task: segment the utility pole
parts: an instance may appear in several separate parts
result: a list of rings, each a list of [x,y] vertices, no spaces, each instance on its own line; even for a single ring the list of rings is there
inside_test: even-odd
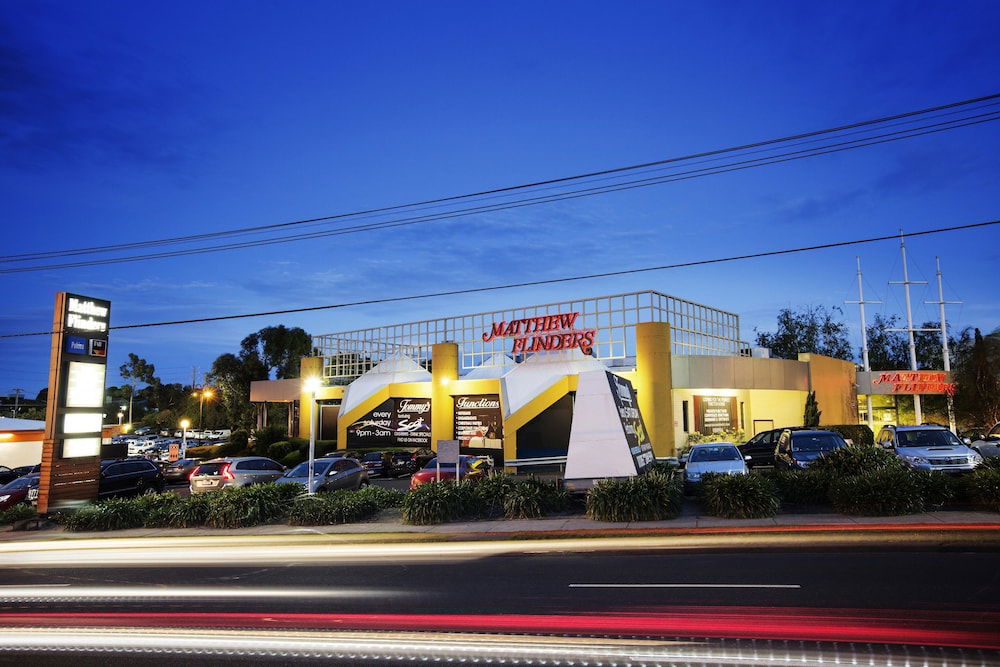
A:
[[[869,353],[866,327],[865,304],[881,304],[881,301],[865,301],[863,294],[861,265],[859,256],[856,256],[857,266],[858,292],[859,297],[857,301],[845,301],[844,304],[855,304],[859,305],[860,311],[861,333],[864,372],[871,372],[869,358]],[[868,427],[873,430],[872,398],[869,390],[866,394],[866,411]]]
[[[956,305],[964,302],[958,301],[946,301],[944,300],[940,257],[936,257],[936,273],[938,292],[938,301],[925,301],[924,304],[935,304],[939,306],[940,333],[942,345],[943,365],[943,371],[950,372],[951,368],[947,329],[945,313],[945,305]],[[953,397],[951,394],[946,394],[948,416],[950,429],[956,433],[956,426]]]
[[[13,413],[11,417],[16,417],[19,411],[19,398],[25,391],[21,388],[14,388],[13,391],[15,400]]]
[[[901,332],[905,331],[908,335],[910,363],[912,371],[917,371],[918,367],[916,355],[914,332],[921,331],[938,331],[934,329],[915,329],[913,325],[910,295],[910,284],[927,284],[926,281],[909,281],[905,242],[903,232],[900,228],[900,243],[902,259],[903,281],[890,281],[889,284],[900,284],[904,286],[907,325],[906,329],[886,329],[886,331]],[[916,424],[921,424],[923,420],[920,397],[919,393],[913,395],[915,418]]]
[[[191,383],[192,390],[198,389],[197,380],[197,366],[193,366],[192,369],[192,385]]]

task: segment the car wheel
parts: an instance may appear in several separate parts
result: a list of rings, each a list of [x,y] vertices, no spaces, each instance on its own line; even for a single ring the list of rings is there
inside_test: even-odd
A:
[[[156,492],[155,488],[146,484],[145,482],[140,481],[136,489],[136,495],[141,496],[146,496],[155,494]]]
[[[361,489],[370,485],[370,482],[367,480],[361,480],[358,485],[358,489]]]

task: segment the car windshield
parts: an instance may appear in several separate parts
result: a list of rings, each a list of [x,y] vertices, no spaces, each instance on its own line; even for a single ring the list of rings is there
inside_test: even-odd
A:
[[[205,463],[200,465],[197,471],[197,476],[208,475],[217,475],[221,474],[221,469],[227,463],[221,462],[215,462],[213,463]]]
[[[39,477],[35,476],[23,476],[12,481],[0,488],[3,491],[10,491],[27,488],[37,485]]]
[[[718,446],[714,447],[699,447],[692,450],[689,462],[693,463],[698,462],[737,461],[742,458],[736,448],[732,446]]]
[[[897,431],[898,446],[906,448],[911,447],[958,446],[962,446],[962,442],[952,433],[946,430],[938,430],[925,430]]]
[[[286,477],[295,477],[304,478],[308,476],[308,469],[309,463],[306,461],[301,463],[285,474]],[[333,462],[323,460],[314,460],[314,476],[323,475]]]
[[[372,452],[365,454],[362,460],[365,461],[380,461],[382,458],[382,454],[379,452]]]
[[[807,433],[803,434],[797,434],[792,436],[792,449],[795,451],[808,452],[833,450],[842,447],[845,443],[840,437],[834,434],[828,433],[821,434],[817,433]]]

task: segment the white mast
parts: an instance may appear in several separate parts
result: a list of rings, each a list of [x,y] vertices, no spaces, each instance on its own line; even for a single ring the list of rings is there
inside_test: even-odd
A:
[[[910,281],[908,277],[908,271],[905,244],[903,230],[900,229],[900,242],[902,258],[903,281],[890,281],[890,284],[900,284],[904,286],[907,325],[906,329],[887,329],[887,331],[904,331],[908,334],[910,362],[912,371],[918,371],[914,334],[915,331],[925,331],[921,329],[914,329],[913,325],[910,295],[910,284],[927,284],[926,281]],[[914,394],[913,399],[916,424],[921,424],[923,420],[920,398],[920,394]]]
[[[924,304],[935,304],[939,306],[940,331],[942,345],[943,365],[944,372],[950,372],[951,368],[945,312],[945,305],[960,304],[964,302],[958,301],[944,301],[942,278],[940,261],[940,257],[936,257],[936,270],[938,293],[938,301],[925,301]],[[956,424],[955,420],[953,398],[951,394],[947,394],[947,406],[949,422],[949,426],[952,431],[956,433]]]
[[[860,309],[861,334],[864,372],[870,372],[869,353],[866,327],[865,304],[881,304],[881,301],[865,301],[863,294],[861,265],[859,256],[856,257],[857,265],[858,291],[859,297],[858,301],[844,301],[845,304],[858,304]],[[874,424],[872,410],[872,401],[870,392],[866,394],[866,404],[867,424],[872,430]]]

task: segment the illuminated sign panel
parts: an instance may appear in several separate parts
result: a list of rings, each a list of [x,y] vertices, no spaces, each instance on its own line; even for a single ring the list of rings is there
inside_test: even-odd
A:
[[[574,325],[579,316],[578,312],[573,312],[508,321],[493,322],[490,331],[482,333],[482,342],[489,342],[498,338],[513,338],[513,344],[511,353],[516,355],[547,350],[564,350],[578,348],[586,355],[591,353],[596,335],[596,329],[575,330]]]
[[[857,372],[858,393],[866,395],[871,394],[879,395],[894,394],[954,394],[955,386],[951,379],[951,373],[942,371],[884,371],[880,372]]]
[[[99,408],[103,407],[104,398],[105,364],[77,362],[73,361],[68,363],[65,406],[77,408]]]
[[[87,438],[66,438],[63,443],[63,447],[62,458],[68,459],[71,458],[94,457],[99,456],[100,453],[101,437],[89,437]]]
[[[67,296],[65,325],[67,329],[103,333],[108,331],[108,325],[109,307],[105,305],[107,302],[75,296]]]
[[[63,429],[64,434],[95,433],[100,433],[102,429],[102,413],[70,413],[65,415],[64,414]]]

